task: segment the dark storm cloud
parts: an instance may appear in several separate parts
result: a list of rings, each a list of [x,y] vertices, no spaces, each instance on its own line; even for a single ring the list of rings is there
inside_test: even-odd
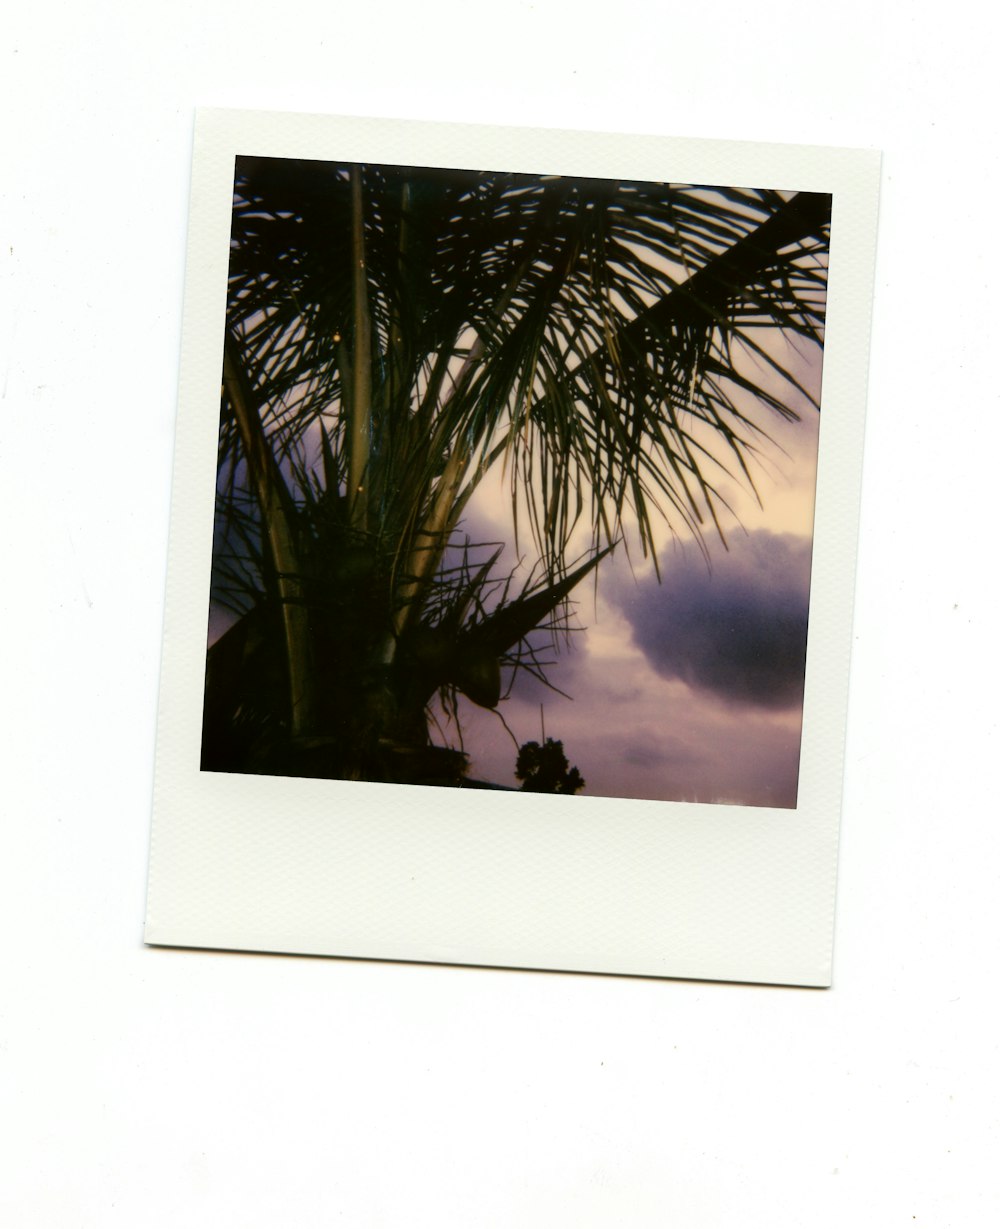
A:
[[[811,545],[808,539],[759,531],[731,541],[729,552],[713,549],[711,572],[697,551],[679,552],[664,562],[662,586],[653,577],[636,584],[627,581],[616,585],[612,597],[632,626],[634,639],[653,668],[664,677],[680,679],[694,689],[711,693],[730,704],[776,710],[801,706],[806,652]]]

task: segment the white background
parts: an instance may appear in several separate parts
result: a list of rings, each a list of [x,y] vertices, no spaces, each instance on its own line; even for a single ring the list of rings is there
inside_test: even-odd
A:
[[[996,737],[995,489],[997,452],[996,301],[997,106],[993,42],[972,4],[752,5],[454,3],[74,5],[37,0],[5,16],[2,59],[0,513],[3,517],[0,892],[0,1223],[16,1226],[398,1226],[961,1227],[991,1224],[1000,1210],[994,969],[998,932],[998,826],[992,794]],[[885,150],[833,990],[819,991],[144,949],[141,945],[193,110],[198,104],[874,147]]]

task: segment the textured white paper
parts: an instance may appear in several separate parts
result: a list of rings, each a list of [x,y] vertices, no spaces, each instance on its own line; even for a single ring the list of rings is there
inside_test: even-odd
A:
[[[876,152],[243,112],[200,111],[196,128],[153,820],[145,939],[154,944],[824,986],[830,985],[836,870],[879,165]],[[826,192],[834,196],[799,805],[793,810],[571,797],[203,773],[199,768],[218,427],[234,164],[237,154],[456,167]]]

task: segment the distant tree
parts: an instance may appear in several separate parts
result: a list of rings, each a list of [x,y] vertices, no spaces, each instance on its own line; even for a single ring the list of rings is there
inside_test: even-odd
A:
[[[519,750],[515,774],[517,779],[523,782],[521,788],[523,792],[566,794],[575,794],[584,788],[585,782],[576,766],[570,768],[561,741],[547,738],[543,746],[533,740],[523,744]]]

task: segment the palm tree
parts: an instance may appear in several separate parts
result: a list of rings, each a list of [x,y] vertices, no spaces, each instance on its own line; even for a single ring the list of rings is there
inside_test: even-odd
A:
[[[203,768],[444,783],[459,781],[465,757],[431,745],[427,713],[436,696],[451,713],[457,694],[496,709],[513,670],[543,673],[530,633],[564,631],[572,589],[620,542],[654,556],[657,528],[687,529],[705,548],[709,531],[722,537],[720,478],[735,474],[752,487],[769,414],[793,420],[799,387],[768,338],[780,333],[806,345],[821,346],[831,198],[824,195],[241,157],[237,160],[222,391],[213,597],[239,620],[208,652]],[[461,541],[463,514],[485,476],[500,469],[509,483],[516,535],[532,542],[539,563],[518,590],[498,544]]]

